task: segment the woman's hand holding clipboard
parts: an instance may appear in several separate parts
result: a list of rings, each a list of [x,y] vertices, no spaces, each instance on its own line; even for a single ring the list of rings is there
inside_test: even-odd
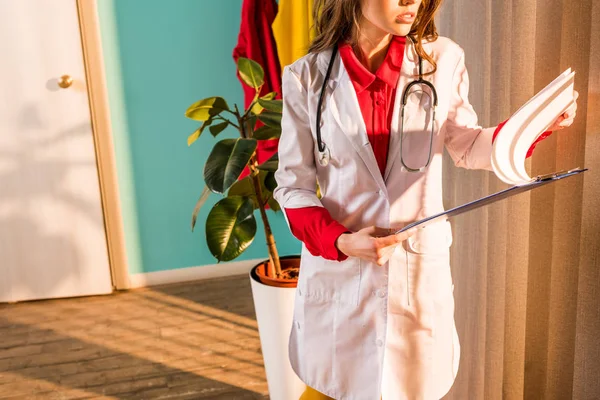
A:
[[[575,72],[570,67],[534,96],[510,117],[502,129],[501,135],[494,141],[491,158],[493,171],[498,178],[506,183],[514,186],[493,194],[409,224],[395,232],[400,233],[418,227],[423,227],[504,199],[586,171],[586,168],[579,168],[542,175],[532,178],[528,174],[525,168],[526,154],[532,143],[548,128],[557,129],[571,125],[576,112],[576,101],[578,94],[574,89],[574,78]]]
[[[336,247],[343,253],[348,256],[353,256],[368,261],[373,262],[381,266],[385,264],[389,259],[394,251],[395,247],[417,232],[417,228],[403,230],[402,232],[394,232],[389,229],[372,226],[360,230],[354,233],[343,234],[339,236],[336,243]]]

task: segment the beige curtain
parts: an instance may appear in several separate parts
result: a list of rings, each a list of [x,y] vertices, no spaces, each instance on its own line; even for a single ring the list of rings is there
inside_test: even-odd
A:
[[[452,253],[452,266],[455,289],[457,326],[462,344],[461,361],[457,382],[445,399],[600,399],[600,0],[447,0],[437,19],[439,33],[453,39],[464,48],[470,77],[470,98],[483,126],[494,126],[508,117],[534,94],[570,65],[576,71],[575,84],[579,93],[577,117],[572,127],[556,132],[538,146],[528,166],[531,175],[582,167],[591,169],[583,175],[565,180],[455,219],[453,224],[455,237]],[[507,187],[490,172],[459,170],[445,154],[445,206],[451,207]]]

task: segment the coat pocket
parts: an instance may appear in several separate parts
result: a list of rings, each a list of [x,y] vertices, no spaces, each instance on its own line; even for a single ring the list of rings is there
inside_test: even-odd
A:
[[[361,280],[361,260],[352,256],[341,262],[328,260],[310,255],[305,257],[303,253],[300,272],[301,276],[299,282],[299,287],[301,291],[304,303],[308,304],[323,303],[338,303],[342,305],[356,306],[359,301],[359,295]]]
[[[449,221],[447,220],[441,222],[435,223],[419,229],[415,234],[406,240],[406,246],[410,252],[422,254],[448,254],[453,241],[452,229]]]

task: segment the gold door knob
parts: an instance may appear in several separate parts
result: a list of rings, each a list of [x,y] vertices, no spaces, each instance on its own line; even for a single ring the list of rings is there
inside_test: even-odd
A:
[[[72,85],[73,81],[73,79],[71,76],[67,75],[62,75],[58,81],[59,88],[60,87],[64,89],[68,88]]]

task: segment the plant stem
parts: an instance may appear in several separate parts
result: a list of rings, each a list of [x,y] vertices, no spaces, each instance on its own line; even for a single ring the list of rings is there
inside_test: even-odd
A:
[[[243,115],[242,118],[247,118],[251,111],[254,105],[256,104],[263,86],[262,85],[258,88],[256,88],[256,93],[255,97]]]
[[[256,155],[255,153],[247,164],[250,171],[250,175],[254,191],[259,208],[261,217],[264,227],[265,236],[268,249],[270,262],[266,270],[268,277],[280,278],[282,273],[280,261],[276,244],[265,209],[265,202],[262,197],[262,189],[259,177],[258,163]],[[248,138],[252,136],[247,132],[252,132],[253,127],[249,126],[250,122],[247,118],[240,116],[239,111],[236,104],[236,112],[242,138]]]
[[[270,258],[270,265],[268,269],[268,276],[277,278],[281,277],[281,268],[280,261],[276,244],[266,213],[265,206],[262,196],[261,184],[259,179],[257,165],[256,156],[253,156],[250,162],[252,163],[251,172],[251,177],[253,184],[255,193],[259,207],[261,218],[263,222],[266,240]]]
[[[223,111],[228,112],[233,115],[237,117],[239,116],[239,111],[237,109],[237,104],[236,107],[236,111],[238,111],[237,115],[236,112],[232,111],[228,109],[223,110]]]
[[[223,120],[221,121],[227,122],[239,130],[241,128],[238,125],[228,119],[225,118],[220,116],[216,116],[218,117],[214,117],[213,120]],[[234,114],[235,116],[235,113]]]

